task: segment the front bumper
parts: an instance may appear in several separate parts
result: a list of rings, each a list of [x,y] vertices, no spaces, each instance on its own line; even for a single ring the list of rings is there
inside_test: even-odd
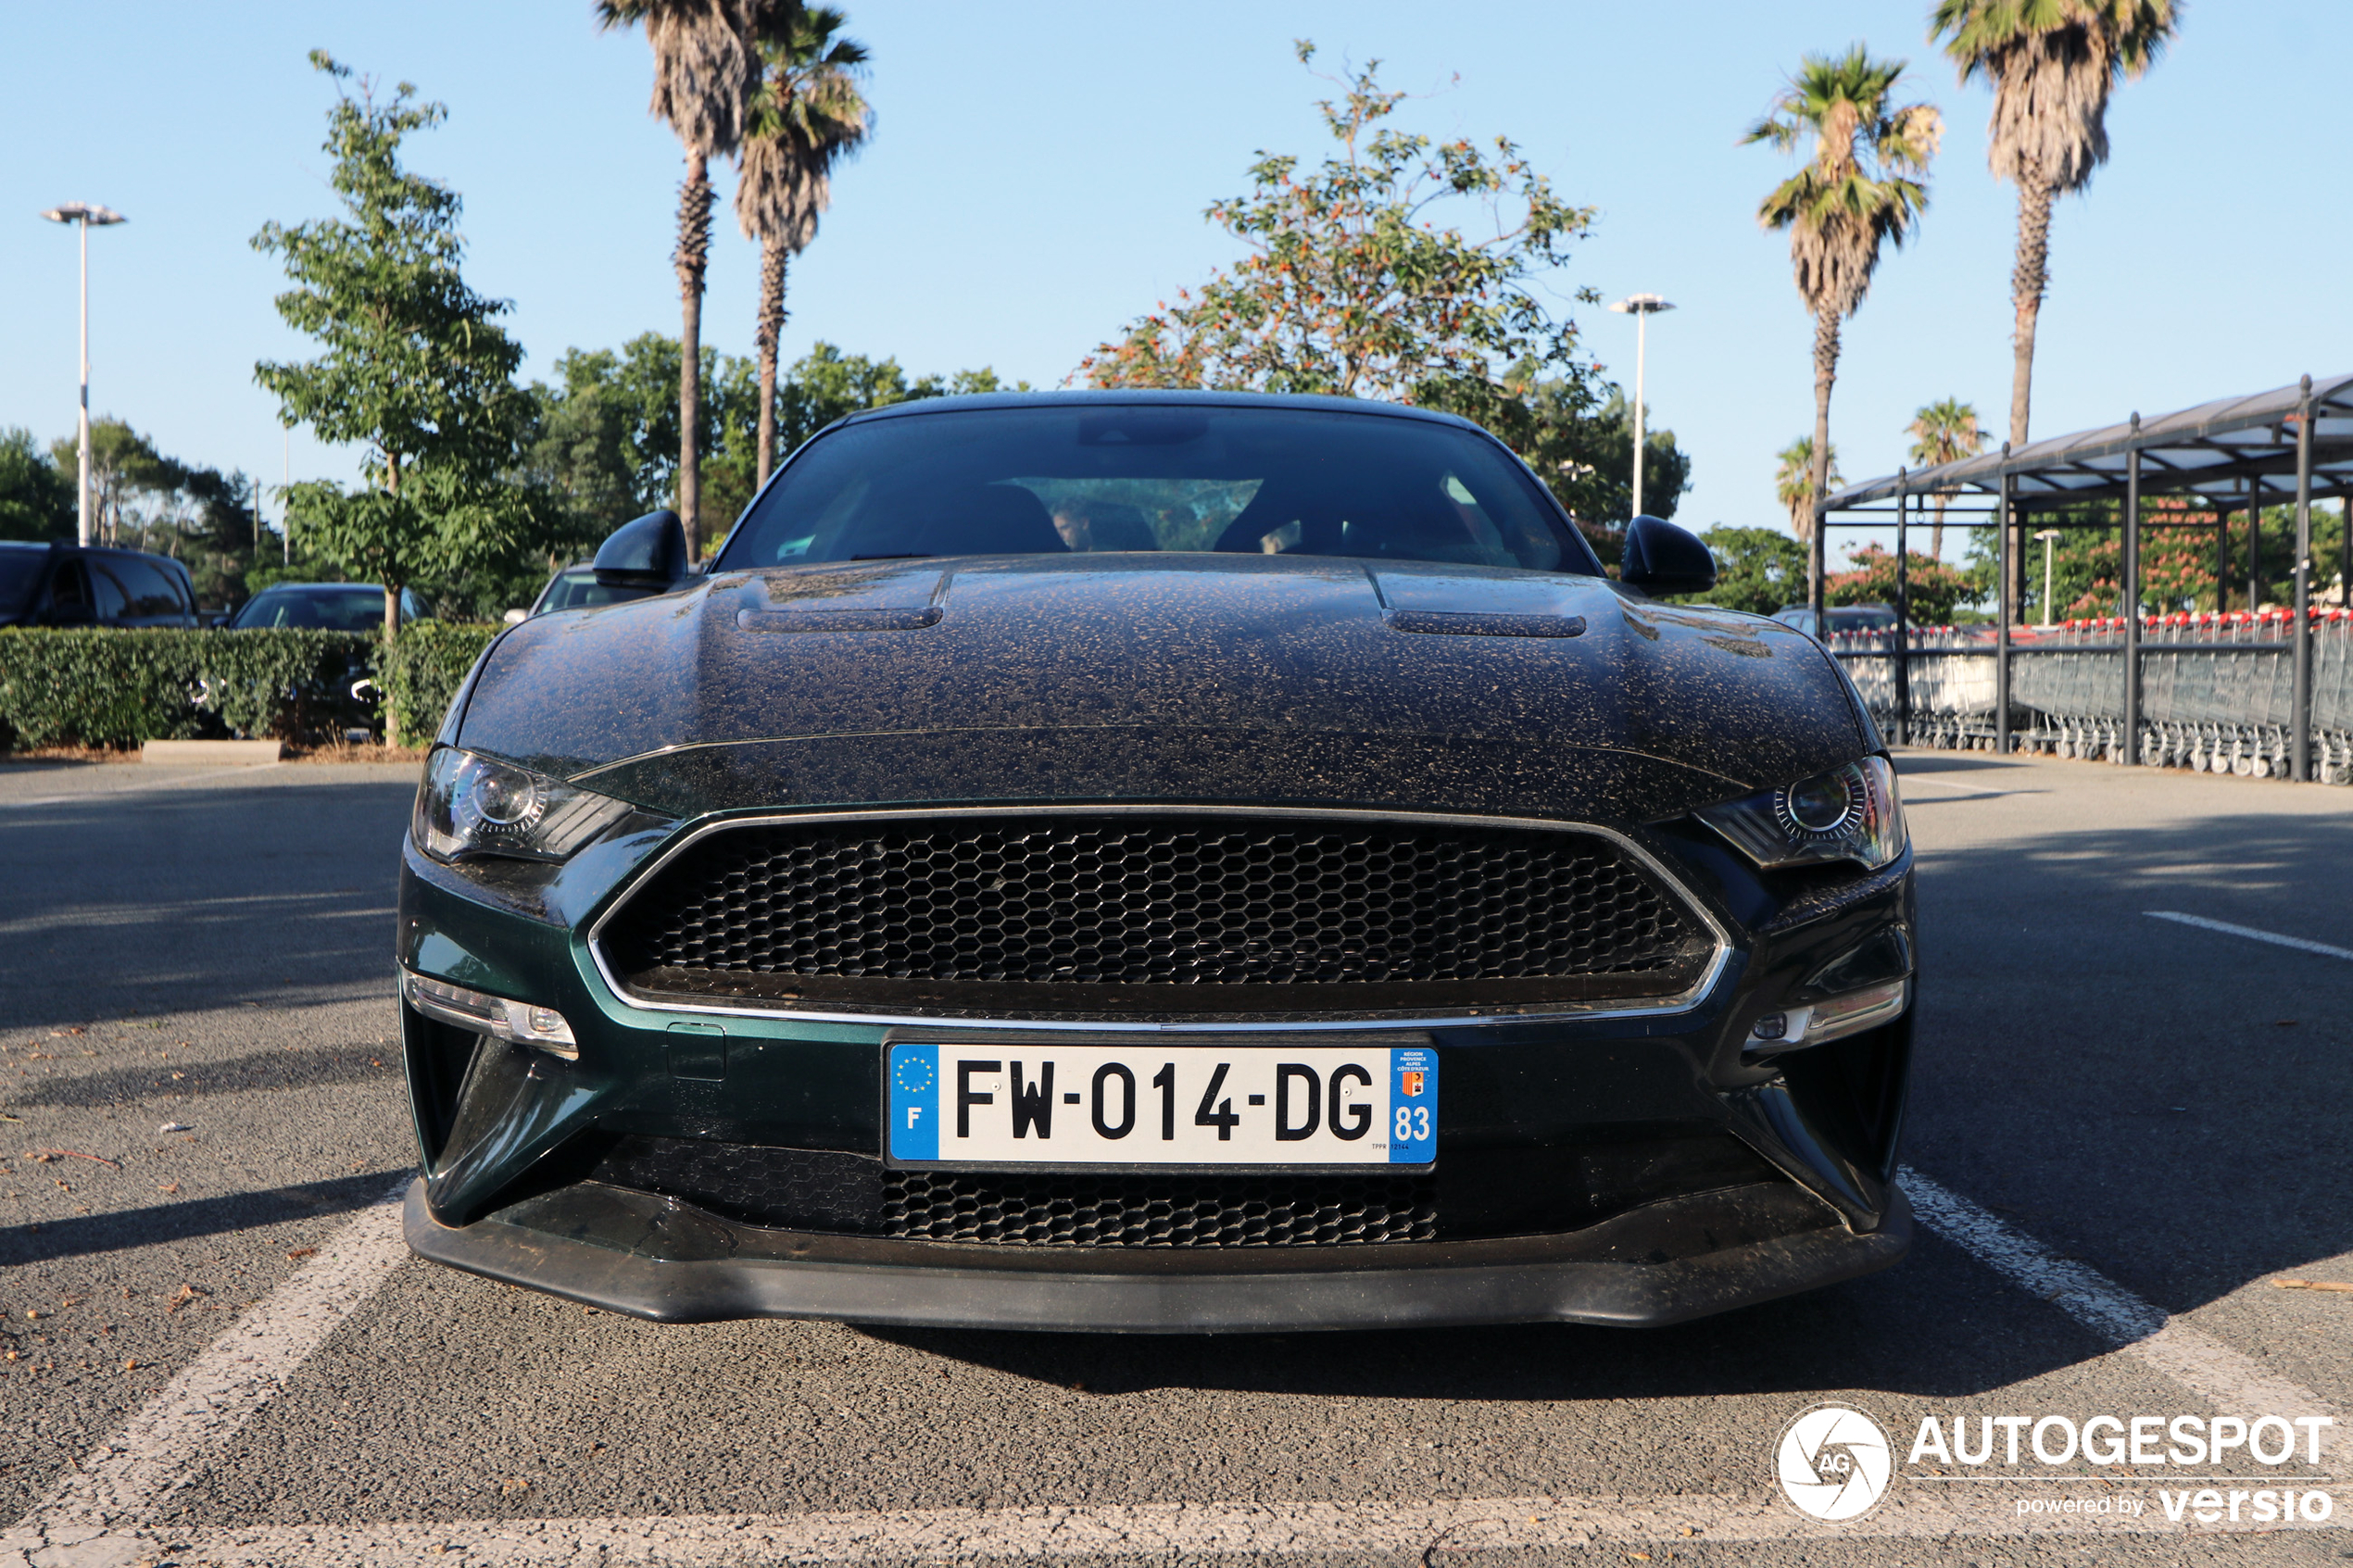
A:
[[[402,1006],[405,1056],[427,1177],[409,1197],[408,1237],[419,1254],[460,1269],[659,1321],[785,1316],[887,1323],[1149,1332],[1237,1332],[1540,1321],[1663,1324],[1819,1286],[1896,1263],[1909,1248],[1909,1216],[1892,1186],[1911,1019],[1758,1063],[1743,1055],[1751,1020],[1800,996],[1807,977],[1912,925],[1909,859],[1866,877],[1758,879],[1705,834],[1680,840],[1651,834],[1737,940],[1714,986],[1692,1007],[1670,1013],[1461,1020],[1433,1028],[1367,1030],[1438,1049],[1444,1079],[1434,1240],[1302,1246],[1009,1246],[917,1238],[880,1214],[881,1063],[893,1026],[749,1011],[723,1015],[640,1006],[605,981],[582,935],[652,841],[589,849],[528,899],[409,856],[402,876],[400,962],[410,972],[560,1010],[579,1035],[576,1060],[487,1039]],[[859,1162],[857,1201],[747,1182],[734,1164],[748,1155]],[[1284,1030],[1226,1039],[1240,1049],[1279,1045]]]
[[[1908,1251],[1912,1231],[1909,1205],[1891,1187],[1883,1223],[1857,1235],[1795,1186],[1768,1183],[1662,1200],[1566,1236],[1205,1256],[1170,1252],[1120,1259],[1120,1273],[1098,1272],[1105,1260],[1064,1253],[1016,1267],[1001,1248],[942,1247],[762,1229],[633,1190],[584,1183],[522,1201],[461,1228],[434,1219],[422,1178],[409,1189],[403,1223],[417,1254],[460,1270],[631,1315],[670,1323],[761,1316],[831,1320],[882,1325],[1147,1333],[1213,1333],[1397,1328],[1541,1321],[1654,1327],[1799,1293],[1892,1266]]]

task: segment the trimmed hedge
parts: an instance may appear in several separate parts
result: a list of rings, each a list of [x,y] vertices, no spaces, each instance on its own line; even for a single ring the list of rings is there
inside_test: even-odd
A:
[[[503,629],[499,626],[422,621],[405,626],[393,645],[376,648],[375,674],[387,696],[388,733],[397,745],[418,746],[429,744],[480,654]]]
[[[429,739],[473,660],[499,628],[421,622],[405,629],[389,659],[373,633],[287,630],[0,630],[0,746],[132,747],[151,739],[206,738],[233,734],[312,746],[340,740],[345,730],[379,725],[378,689],[389,694],[392,739],[411,746]]]

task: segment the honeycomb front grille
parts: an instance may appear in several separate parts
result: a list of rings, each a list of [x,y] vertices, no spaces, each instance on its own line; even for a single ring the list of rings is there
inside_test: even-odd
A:
[[[938,1242],[1041,1247],[1218,1248],[1324,1246],[1436,1240],[1439,1228],[1435,1181],[1432,1177],[1251,1178],[987,1174],[895,1171],[887,1179],[883,1209],[886,1236]]]
[[[984,815],[749,824],[723,829],[695,842],[635,892],[598,938],[610,964],[637,991],[940,1015],[1105,1016],[1316,1013],[1666,996],[1686,989],[1704,969],[1712,943],[1682,903],[1616,842],[1590,833],[1441,823],[1199,814]]]

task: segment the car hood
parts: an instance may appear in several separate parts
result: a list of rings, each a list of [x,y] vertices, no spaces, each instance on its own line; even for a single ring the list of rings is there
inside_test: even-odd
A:
[[[1513,571],[1337,558],[1170,554],[916,559],[724,574],[677,595],[532,619],[503,635],[477,672],[455,732],[460,744],[669,809],[900,799],[1126,797],[1373,799],[1395,794],[1488,809],[1573,810],[1589,804],[1638,817],[1793,780],[1876,746],[1842,675],[1815,641],[1781,624],[1737,612],[1646,603],[1601,580]]]

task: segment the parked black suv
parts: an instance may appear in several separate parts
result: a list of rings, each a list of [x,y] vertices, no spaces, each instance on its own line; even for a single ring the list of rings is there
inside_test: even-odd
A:
[[[124,549],[0,541],[0,626],[198,627],[193,580],[182,564],[168,557]]]

